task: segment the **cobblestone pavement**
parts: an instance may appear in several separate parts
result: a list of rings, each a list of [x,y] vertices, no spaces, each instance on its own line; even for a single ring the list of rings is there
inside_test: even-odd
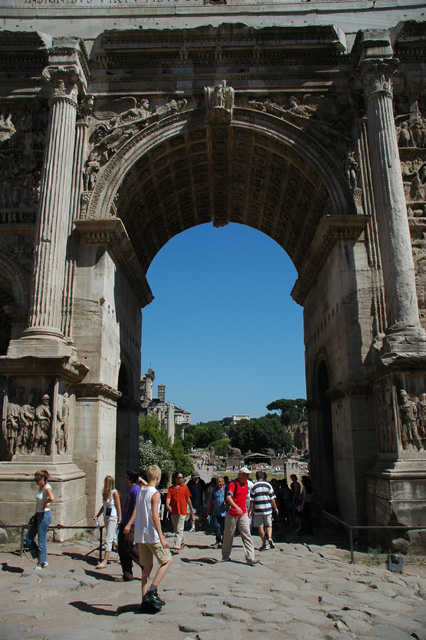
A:
[[[114,580],[121,575],[119,562],[112,562],[105,571],[96,571],[95,539],[48,544],[49,566],[42,572],[35,572],[30,560],[15,553],[0,552],[2,567],[0,590],[2,606],[0,616],[0,638],[10,640],[108,640],[123,636],[131,640],[146,637],[155,640],[216,640],[221,637],[227,640],[272,640],[286,638],[290,640],[343,639],[426,640],[426,578],[415,575],[417,567],[410,567],[411,575],[393,573],[385,569],[351,564],[333,545],[317,545],[314,538],[277,544],[275,549],[257,554],[258,564],[252,567],[245,564],[241,540],[236,538],[231,562],[222,563],[220,550],[212,549],[213,536],[198,532],[185,534],[188,546],[177,556],[159,591],[167,605],[157,614],[140,614],[140,580],[122,584]]]

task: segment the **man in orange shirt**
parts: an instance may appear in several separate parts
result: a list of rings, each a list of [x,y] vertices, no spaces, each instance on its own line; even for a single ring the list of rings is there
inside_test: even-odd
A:
[[[191,520],[194,515],[191,499],[191,494],[188,488],[183,482],[183,477],[182,473],[176,473],[174,477],[174,484],[169,488],[166,499],[166,509],[170,512],[175,535],[175,542],[174,547],[170,551],[176,555],[184,546],[184,536],[183,532],[184,528],[185,520],[187,513],[187,505],[190,508]]]

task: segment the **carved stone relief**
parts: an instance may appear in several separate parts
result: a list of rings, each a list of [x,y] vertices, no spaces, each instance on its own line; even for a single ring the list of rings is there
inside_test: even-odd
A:
[[[379,390],[378,432],[378,437],[379,451],[385,453],[392,452],[396,452],[395,426],[393,401],[392,392],[392,388],[390,384],[387,384]]]
[[[7,402],[6,411],[3,427],[3,431],[7,445],[10,460],[16,454],[30,454],[43,455],[49,453],[52,421],[51,420],[50,398],[48,394],[43,394],[40,399],[40,393],[32,388],[26,395],[24,386],[17,386],[12,400]]]
[[[37,205],[47,122],[47,108],[39,104],[35,104],[30,106],[18,105],[0,107],[0,223],[6,224],[15,223],[33,223],[35,219],[34,211]]]
[[[398,396],[398,401],[400,421],[400,437],[403,450],[423,452],[426,446],[425,421],[426,411],[426,393],[421,393],[420,398],[410,394],[404,389],[400,389]]]
[[[149,122],[160,120],[168,116],[181,111],[187,107],[187,99],[177,100],[173,99],[162,105],[156,106],[151,110],[149,99],[143,99],[138,102],[134,97],[123,97],[113,101],[109,106],[113,110],[94,111],[95,128],[89,139],[93,146],[85,165],[84,172],[84,185],[85,191],[92,191],[96,182],[98,172],[126,142],[145,127]]]
[[[36,387],[31,383],[23,382],[10,391],[10,395],[4,398],[2,431],[9,459],[16,455],[30,456],[51,455],[63,455],[70,454],[71,443],[70,432],[70,399],[68,391],[48,393],[43,393],[43,389]]]

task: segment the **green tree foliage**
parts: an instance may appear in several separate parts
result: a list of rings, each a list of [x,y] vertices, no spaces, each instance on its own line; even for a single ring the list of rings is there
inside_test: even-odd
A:
[[[218,440],[215,440],[209,445],[214,447],[215,453],[218,456],[224,457],[227,456],[228,451],[229,441],[228,439],[222,439]]]
[[[171,454],[173,459],[174,465],[174,471],[179,471],[185,476],[190,475],[194,470],[193,464],[185,453],[184,447],[181,439],[176,439],[174,443],[171,448]]]
[[[189,425],[185,431],[185,435],[191,434],[194,439],[194,447],[199,448],[208,448],[213,441],[224,439],[225,436],[222,425],[220,421],[211,421],[206,423],[200,423],[196,425]]]
[[[183,442],[184,449],[185,453],[189,453],[192,449],[194,446],[194,436],[191,434],[186,434],[185,432],[185,436]]]
[[[274,401],[267,405],[268,411],[279,411],[281,416],[281,421],[283,425],[288,426],[296,423],[305,421],[307,419],[306,408],[306,400],[299,398],[297,399],[281,399]]]
[[[162,484],[164,484],[169,475],[173,473],[175,469],[175,461],[173,460],[171,452],[160,446],[156,445],[151,441],[140,437],[139,442],[139,466],[141,474],[146,478],[145,472],[148,467],[155,464],[160,467],[162,474]]]
[[[146,416],[139,419],[139,433],[143,438],[145,440],[149,440],[154,444],[169,450],[171,446],[170,439],[167,434],[167,428],[163,425],[155,414],[151,413]]]
[[[171,474],[178,470],[188,476],[193,470],[193,465],[185,453],[183,444],[180,438],[177,437],[173,446],[167,434],[167,429],[153,413],[147,416],[139,419],[139,462],[141,472],[144,472],[150,465],[155,464],[161,468],[162,472],[162,482]]]
[[[244,453],[250,450],[257,453],[263,453],[266,449],[271,448],[278,452],[288,452],[292,447],[293,443],[290,435],[282,424],[279,418],[275,415],[268,415],[256,419],[246,420],[241,420],[236,424],[230,426],[229,430],[230,442],[231,446],[239,448]]]

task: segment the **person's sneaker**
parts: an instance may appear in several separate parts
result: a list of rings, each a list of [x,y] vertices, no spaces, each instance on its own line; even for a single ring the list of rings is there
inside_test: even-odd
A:
[[[259,561],[255,559],[250,559],[252,560],[247,560],[246,562],[249,566],[253,566],[259,562]]]
[[[43,568],[46,568],[48,566],[48,562],[43,562],[45,563],[41,563],[43,564]]]
[[[272,539],[268,539],[268,541],[270,548],[274,549],[275,548],[275,544]]]
[[[230,555],[225,555],[223,556],[222,557],[222,561],[225,562],[230,562],[231,560]]]
[[[191,532],[195,532],[196,531],[195,526],[196,525],[192,525],[189,531]]]
[[[221,547],[221,546],[220,542],[216,542],[213,546],[214,549],[220,549]]]
[[[259,550],[260,551],[265,551],[270,549],[270,547],[268,543],[263,544]]]
[[[34,570],[38,571],[42,571],[43,570],[43,566],[39,566],[38,563],[34,568]]]
[[[159,598],[157,591],[148,591],[146,595],[142,598],[142,606],[151,607],[158,610],[162,608],[165,604],[163,600]]]

